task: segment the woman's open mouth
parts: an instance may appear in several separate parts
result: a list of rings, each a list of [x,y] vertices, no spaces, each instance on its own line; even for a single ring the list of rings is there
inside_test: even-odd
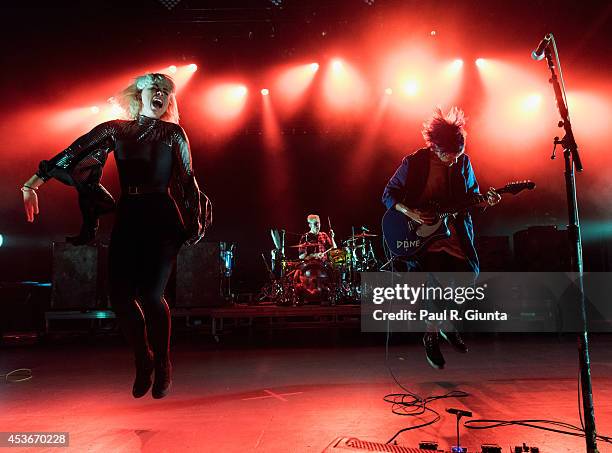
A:
[[[163,107],[164,103],[162,99],[156,97],[152,99],[151,103],[152,107],[156,109],[160,109]]]

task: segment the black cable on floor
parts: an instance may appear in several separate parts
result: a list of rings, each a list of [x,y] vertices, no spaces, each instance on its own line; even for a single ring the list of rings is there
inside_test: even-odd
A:
[[[584,430],[579,427],[568,423],[551,420],[541,420],[537,419],[521,420],[506,420],[484,419],[469,420],[464,422],[464,427],[468,429],[490,429],[498,427],[517,425],[527,427],[553,432],[561,434],[584,438],[586,436]],[[612,443],[612,437],[603,435],[596,435],[596,439],[608,443]],[[556,429],[541,425],[551,425],[565,429]],[[484,426],[477,426],[482,424],[487,424]]]
[[[455,390],[442,395],[437,395],[429,396],[424,398],[406,388],[397,378],[393,372],[389,363],[389,346],[391,333],[390,320],[387,318],[387,326],[385,348],[385,362],[388,370],[395,383],[406,393],[393,393],[385,395],[382,399],[386,402],[392,404],[392,412],[397,415],[404,416],[418,416],[427,413],[434,415],[433,419],[423,423],[404,428],[395,433],[385,444],[389,444],[395,440],[399,435],[407,431],[425,427],[433,424],[439,421],[441,417],[440,413],[427,405],[431,402],[441,399],[450,398],[462,398],[470,396],[466,392]],[[391,271],[393,276],[394,269],[393,261],[391,261]],[[392,301],[389,300],[389,306]]]
[[[26,381],[32,378],[32,370],[28,368],[19,368],[21,369],[16,369],[6,374],[0,374],[0,378],[4,378],[7,383],[9,382],[13,383]]]
[[[464,427],[468,429],[489,429],[504,426],[517,425],[554,432],[561,434],[574,436],[584,438],[586,437],[584,421],[582,412],[581,399],[581,376],[578,372],[577,387],[577,399],[579,416],[581,427],[576,426],[568,423],[551,420],[495,420],[477,419],[464,422]],[[612,443],[612,436],[602,435],[596,435],[596,440],[608,443]],[[567,430],[562,430],[551,428],[544,426],[540,426],[541,424],[546,425],[550,425],[564,428]],[[487,423],[487,426],[470,426],[473,424],[475,425]]]

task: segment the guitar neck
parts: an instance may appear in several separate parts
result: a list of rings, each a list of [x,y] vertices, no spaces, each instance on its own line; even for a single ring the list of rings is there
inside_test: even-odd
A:
[[[478,205],[487,200],[487,196],[482,194],[472,194],[468,199],[452,204],[452,206],[443,207],[439,213],[437,214],[441,217],[446,217],[451,216],[459,212],[474,206]],[[494,190],[500,195],[507,192],[506,188],[502,187]]]

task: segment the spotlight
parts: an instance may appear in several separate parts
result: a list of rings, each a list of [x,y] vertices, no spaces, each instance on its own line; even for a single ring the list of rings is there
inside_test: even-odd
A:
[[[273,6],[280,7],[281,7],[283,2],[281,1],[283,0],[270,0],[270,2],[271,2]]]
[[[457,59],[453,61],[452,66],[453,69],[458,70],[461,68],[462,68],[463,64],[464,64],[462,59]]]
[[[332,67],[333,71],[337,72],[341,70],[343,66],[342,61],[341,61],[338,59],[334,59],[332,62]]]
[[[482,58],[477,58],[475,61],[476,66],[480,68],[483,68],[486,64],[486,60]]]
[[[393,92],[394,91],[390,88],[386,88],[385,91],[385,92],[387,95],[391,95]]]
[[[101,111],[100,110],[98,106],[92,106],[90,109],[90,110],[93,114],[97,114]]]
[[[430,33],[431,36],[436,36],[437,34],[436,30],[432,30]]]
[[[407,81],[403,86],[403,90],[407,95],[412,96],[416,95],[418,91],[418,85],[416,81]]]
[[[172,65],[168,67],[168,72],[172,74],[175,74],[177,71],[177,67],[174,65]]]
[[[532,94],[524,99],[522,103],[523,109],[528,112],[530,112],[534,111],[538,109],[541,103],[542,97],[540,94]]]
[[[375,0],[364,0],[364,3],[368,6],[373,6],[375,2]]]
[[[265,96],[269,95],[269,90],[267,88],[263,88],[261,91],[261,93],[264,97]]]
[[[197,71],[198,67],[197,64],[193,63],[187,66],[187,69],[192,72],[193,72]]]
[[[0,234],[0,246],[1,248],[4,242],[4,238],[2,234]]]
[[[319,68],[319,64],[317,63],[312,63],[311,65],[310,63],[310,68],[312,72],[316,72]]]
[[[246,95],[247,94],[247,90],[246,86],[242,85],[236,87],[235,92],[239,97],[242,97]]]

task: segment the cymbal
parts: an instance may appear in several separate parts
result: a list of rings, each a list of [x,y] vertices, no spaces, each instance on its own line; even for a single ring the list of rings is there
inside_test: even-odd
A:
[[[345,242],[351,242],[357,239],[360,239],[368,237],[376,237],[379,235],[368,233],[360,233],[344,241]]]
[[[319,244],[316,242],[307,242],[299,244],[290,246],[288,247],[292,248],[299,248],[314,247],[318,247]]]

